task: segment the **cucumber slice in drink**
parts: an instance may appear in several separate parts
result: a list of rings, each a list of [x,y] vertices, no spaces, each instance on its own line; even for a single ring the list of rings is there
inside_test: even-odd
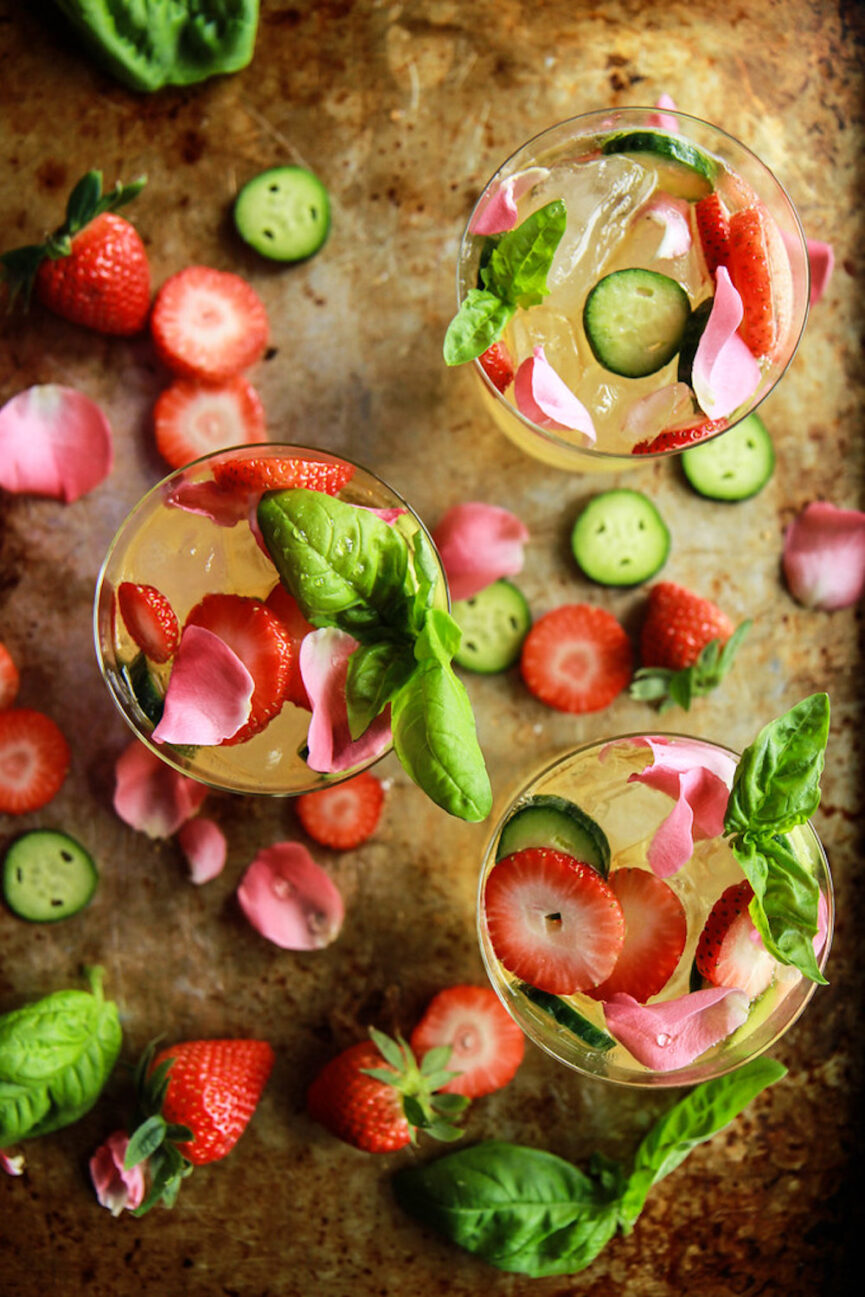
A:
[[[612,272],[600,280],[589,293],[583,311],[584,330],[594,355],[603,367],[623,377],[636,378],[652,374],[663,368],[680,349],[691,308],[687,294],[677,281],[661,273],[640,268],[629,268]]]
[[[491,674],[506,670],[518,660],[523,641],[531,625],[531,614],[524,596],[512,583],[504,578],[494,582],[470,598],[453,603],[452,613],[462,632],[462,639],[453,660],[460,666],[478,673]]]
[[[164,698],[160,688],[151,671],[145,655],[140,653],[128,663],[121,664],[121,672],[141,711],[154,727],[158,724],[163,712]]]
[[[720,169],[719,161],[682,136],[654,129],[645,129],[617,133],[606,138],[600,146],[603,154],[626,153],[648,153],[669,162],[678,164],[691,173],[691,185],[679,195],[695,202],[713,188]]]
[[[576,1036],[588,1047],[605,1053],[616,1045],[614,1038],[586,1018],[560,997],[525,983],[520,983],[519,988],[528,999],[554,1019],[557,1024]]]
[[[299,166],[282,166],[267,170],[252,179],[241,189],[234,206],[234,221],[239,234],[256,251],[270,259],[283,262],[296,262],[310,257],[324,245],[330,230],[330,201],[326,188],[313,173]]]
[[[588,578],[601,584],[613,586],[630,586],[645,581],[659,571],[668,557],[670,546],[670,533],[655,505],[642,493],[629,488],[618,488],[601,493],[593,498],[578,516],[572,530],[571,543],[575,561]]]
[[[679,382],[692,386],[692,374],[694,361],[699,344],[714,303],[712,296],[700,303],[691,313],[686,323],[682,339],[679,355],[677,377]]]
[[[688,482],[695,491],[704,497],[725,502],[740,501],[756,495],[768,482],[774,470],[775,454],[771,438],[762,420],[756,413],[751,413],[719,437],[686,449],[681,456],[682,467]]]
[[[563,852],[589,865],[605,878],[609,873],[611,854],[608,840],[602,828],[573,802],[556,795],[535,795],[515,810],[506,822],[500,835],[496,850],[497,861],[513,853],[532,847],[546,847]]]
[[[11,910],[21,918],[33,922],[54,922],[78,913],[91,899],[98,883],[98,873],[92,858],[82,845],[65,833],[49,830],[33,830],[16,839],[7,851],[3,865],[2,883],[4,899]]]

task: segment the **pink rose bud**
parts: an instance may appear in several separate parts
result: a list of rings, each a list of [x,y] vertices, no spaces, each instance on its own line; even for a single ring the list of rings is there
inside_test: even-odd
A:
[[[117,1130],[96,1150],[89,1163],[90,1174],[99,1203],[111,1211],[112,1216],[118,1216],[124,1209],[133,1210],[142,1204],[145,1193],[145,1177],[142,1163],[131,1169],[124,1169],[124,1160],[129,1140],[125,1131]]]

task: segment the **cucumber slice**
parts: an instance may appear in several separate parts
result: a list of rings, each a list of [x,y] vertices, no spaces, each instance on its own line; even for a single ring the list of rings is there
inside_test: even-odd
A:
[[[310,257],[324,245],[330,230],[330,201],[327,191],[316,175],[300,166],[282,166],[267,170],[247,182],[239,193],[234,206],[234,221],[239,234],[255,250],[269,259],[284,262],[296,262]]]
[[[121,673],[144,716],[149,720],[154,727],[158,724],[163,712],[164,704],[164,697],[151,671],[145,655],[140,653],[128,663],[121,664]]]
[[[670,546],[670,533],[655,505],[642,493],[629,488],[616,488],[594,496],[577,517],[571,535],[572,550],[577,564],[588,578],[601,584],[612,586],[630,586],[645,581],[659,571],[668,557]]]
[[[682,467],[688,482],[695,491],[704,497],[725,502],[734,502],[755,496],[766,484],[774,472],[775,454],[771,438],[762,420],[756,413],[751,413],[719,437],[686,449],[681,456]]]
[[[589,344],[598,362],[613,373],[630,378],[644,377],[662,369],[679,351],[691,309],[687,293],[677,281],[662,273],[641,268],[629,268],[612,272],[600,280],[589,293],[583,310],[583,324]]]
[[[588,1047],[605,1053],[616,1045],[615,1039],[602,1029],[598,1027],[558,996],[525,983],[519,983],[519,990],[532,1002],[548,1014],[563,1028],[576,1036]]]
[[[4,899],[11,910],[19,917],[32,922],[55,922],[74,915],[87,905],[91,899],[98,883],[98,874],[93,859],[81,844],[65,833],[49,830],[33,830],[17,838],[9,848],[4,859],[2,883]]]
[[[536,795],[516,809],[504,825],[496,849],[496,860],[530,847],[548,847],[565,853],[590,865],[605,879],[609,872],[611,856],[609,842],[601,827],[574,803],[557,795]]]
[[[470,598],[453,603],[452,614],[462,631],[462,639],[453,660],[460,666],[479,673],[489,674],[503,671],[514,665],[519,657],[523,641],[531,625],[531,614],[524,595],[510,582],[504,578],[494,582]]]
[[[686,323],[679,354],[677,380],[692,387],[692,374],[695,355],[714,303],[714,296],[700,303],[691,313]]]
[[[704,196],[714,185],[720,169],[719,161],[682,136],[658,130],[647,129],[617,133],[606,138],[600,146],[603,154],[626,153],[649,153],[656,157],[679,164],[693,174],[692,191],[681,195],[695,201]]]

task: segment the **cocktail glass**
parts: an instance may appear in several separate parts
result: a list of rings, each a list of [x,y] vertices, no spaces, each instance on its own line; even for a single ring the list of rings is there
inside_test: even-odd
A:
[[[632,1087],[671,1087],[695,1084],[729,1072],[772,1046],[795,1022],[816,990],[816,983],[789,965],[777,964],[770,986],[751,1001],[745,1023],[686,1065],[663,1071],[640,1063],[620,1042],[606,1047],[611,1036],[601,1003],[584,993],[564,997],[526,994],[525,983],[502,965],[493,948],[485,912],[485,885],[497,862],[502,831],[515,814],[539,798],[561,798],[574,803],[606,833],[611,853],[610,878],[618,868],[648,868],[647,854],[651,838],[675,805],[670,795],[629,778],[653,762],[646,739],[685,747],[698,760],[702,751],[713,767],[727,758],[731,772],[739,756],[722,746],[680,735],[654,733],[594,742],[571,751],[534,773],[513,797],[490,838],[482,865],[478,901],[478,932],[482,956],[488,976],[501,1001],[529,1038],[552,1056],[581,1074]],[[670,980],[648,1004],[675,999],[694,989],[694,955],[706,918],[722,891],[745,878],[725,838],[702,839],[696,834],[693,855],[680,871],[664,880],[681,899],[687,918],[687,941]],[[790,832],[787,838],[797,858],[817,883],[820,894],[820,929],[814,950],[821,973],[828,956],[834,921],[833,889],[826,856],[810,820]],[[554,1011],[566,1019],[571,1009],[581,1016],[572,1025],[590,1024],[591,1044],[555,1018]]]
[[[154,741],[153,695],[164,694],[172,663],[144,662],[120,615],[116,593],[122,581],[154,586],[168,599],[182,628],[187,614],[206,594],[217,593],[249,596],[264,601],[280,583],[275,567],[250,525],[246,508],[235,509],[231,496],[225,500],[213,471],[237,462],[297,460],[322,465],[350,465],[353,474],[337,495],[341,501],[383,512],[405,538],[411,553],[420,532],[429,539],[428,552],[438,556],[419,517],[396,491],[369,470],[348,460],[317,449],[283,444],[261,444],[208,455],[167,476],[138,502],[116,533],[98,576],[94,608],[94,635],[99,666],[115,704],[135,735],[169,766],[216,789],[243,794],[295,795],[328,786],[371,766],[388,748],[348,768],[331,773],[312,770],[305,760],[310,711],[287,700],[267,726],[244,742],[191,747]],[[440,563],[435,603],[446,610],[450,606],[445,577]],[[254,513],[255,494],[248,501]]]
[[[649,445],[662,430],[704,424],[700,439],[719,436],[754,411],[779,381],[796,351],[807,317],[811,276],[805,239],[793,202],[770,170],[745,146],[719,128],[684,113],[644,108],[622,108],[590,112],[560,123],[528,141],[501,165],[484,189],[463,233],[457,268],[458,308],[470,290],[483,287],[482,268],[498,237],[477,232],[502,221],[489,219],[492,202],[501,213],[503,198],[516,205],[513,224],[557,198],[565,201],[568,223],[547,276],[548,297],[526,309],[518,309],[502,337],[517,371],[540,346],[553,370],[589,412],[597,435],[593,443],[585,433],[560,427],[547,410],[541,423],[516,406],[515,385],[490,376],[477,358],[473,362],[484,407],[507,436],[529,454],[560,469],[583,472],[618,471],[684,448],[633,452],[635,444]],[[694,205],[714,188],[730,214],[759,207],[767,232],[775,332],[769,353],[755,357],[761,373],[753,391],[722,419],[700,409],[692,393],[678,391],[679,355],[646,377],[623,377],[602,365],[594,355],[582,321],[588,292],[608,273],[633,266],[661,272],[682,284],[693,310],[714,294],[714,281],[701,248]],[[711,181],[691,167],[645,148],[659,137],[681,142],[716,169]],[[658,258],[667,219],[674,238],[676,230],[675,206],[685,217],[691,238],[689,251],[681,255]],[[644,148],[605,153],[611,140],[624,135],[642,139]]]

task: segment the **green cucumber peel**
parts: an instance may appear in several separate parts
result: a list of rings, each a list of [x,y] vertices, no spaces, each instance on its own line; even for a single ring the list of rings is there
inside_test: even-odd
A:
[[[598,1152],[589,1161],[587,1173],[552,1153],[500,1141],[489,1141],[455,1152],[426,1165],[403,1168],[393,1178],[394,1193],[402,1208],[455,1243],[501,1270],[537,1277],[578,1273],[588,1266],[619,1230],[629,1234],[640,1213],[652,1185],[675,1169],[693,1149],[729,1125],[760,1092],[786,1075],[786,1067],[772,1059],[756,1058],[729,1075],[698,1085],[655,1123],[638,1147],[631,1170]]]
[[[114,1067],[122,1041],[117,1005],[105,999],[102,992],[103,970],[97,966],[84,969],[90,990],[61,990],[0,1017],[0,1147],[55,1131],[75,1122],[93,1107]]]
[[[659,667],[643,667],[636,671],[629,689],[630,696],[636,700],[658,703],[658,711],[663,712],[676,705],[689,711],[693,699],[707,695],[718,686],[730,670],[743,640],[753,624],[748,619],[739,625],[725,643],[715,638],[705,646],[693,666],[677,671]]]
[[[813,939],[818,930],[819,884],[801,864],[784,836],[792,829],[807,822],[820,805],[820,784],[829,732],[830,708],[828,694],[813,694],[764,727],[738,761],[723,826],[733,852],[755,893],[748,910],[768,952],[783,964],[794,966],[812,981],[826,985],[814,956]]]
[[[445,335],[443,350],[445,362],[450,366],[466,363],[478,357],[499,339],[518,308],[526,309],[541,302],[549,292],[546,281],[557,248],[566,227],[567,216],[564,201],[556,199],[530,215],[517,227],[485,243],[479,273],[481,285],[468,291]]]

